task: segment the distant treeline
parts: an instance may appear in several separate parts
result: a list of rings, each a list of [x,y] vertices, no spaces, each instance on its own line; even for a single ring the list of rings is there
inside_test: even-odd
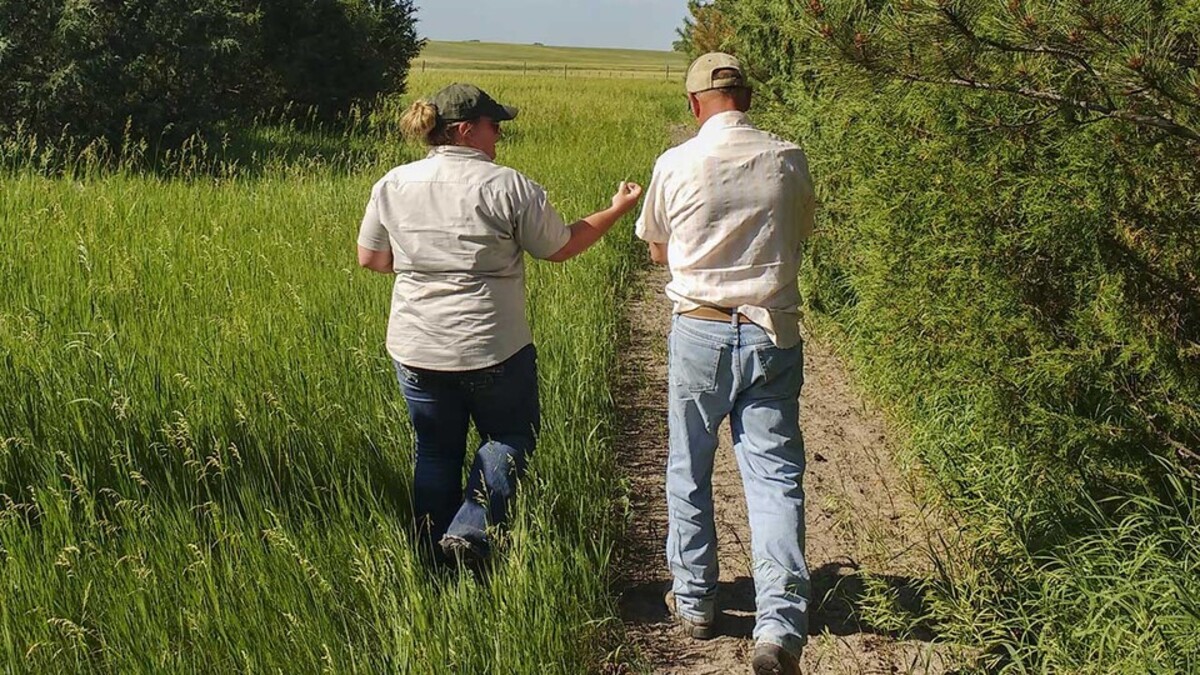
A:
[[[828,329],[855,360],[861,379],[905,423],[914,449],[969,523],[966,544],[942,568],[945,592],[929,599],[944,638],[980,645],[990,668],[1020,672],[1200,672],[1200,185],[1200,2],[915,0],[863,3],[856,0],[720,0],[693,4],[678,47],[693,53],[722,47],[739,53],[754,73],[761,106],[759,120],[805,145],[823,206],[803,283],[811,321]]]
[[[403,88],[409,64],[422,45],[415,32],[415,8],[410,0],[132,0],[116,2],[93,0],[0,0],[0,134],[12,134],[18,129],[41,137],[115,140],[128,137],[170,140],[211,129],[221,122],[251,119],[268,111],[290,110],[331,119],[356,104]]]

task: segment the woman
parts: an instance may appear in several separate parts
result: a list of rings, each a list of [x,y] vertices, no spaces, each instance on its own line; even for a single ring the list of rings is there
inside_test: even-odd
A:
[[[621,183],[609,207],[568,226],[549,203],[544,189],[517,171],[493,163],[502,123],[517,117],[517,108],[501,105],[474,85],[452,84],[428,99],[414,102],[401,118],[402,133],[431,147],[426,158],[394,168],[374,186],[358,236],[358,264],[379,273],[396,274],[386,344],[394,361],[416,436],[413,506],[420,534],[453,559],[479,563],[491,552],[486,526],[502,523],[540,429],[535,350],[525,314],[524,254],[561,263],[586,250],[638,203],[643,188],[633,183]],[[468,476],[465,500],[461,478],[469,420],[473,421],[482,442]]]

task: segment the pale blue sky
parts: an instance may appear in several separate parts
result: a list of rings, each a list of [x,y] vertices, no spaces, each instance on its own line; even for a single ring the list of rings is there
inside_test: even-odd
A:
[[[416,0],[419,35],[437,40],[477,40],[516,43],[541,42],[548,45],[607,47],[670,50],[677,29],[687,12],[687,0]]]

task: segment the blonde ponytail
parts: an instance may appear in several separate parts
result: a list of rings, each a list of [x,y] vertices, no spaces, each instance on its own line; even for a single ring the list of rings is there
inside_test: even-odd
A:
[[[438,126],[437,109],[433,104],[425,100],[417,100],[401,115],[400,126],[402,134],[411,141],[431,144],[431,138]]]

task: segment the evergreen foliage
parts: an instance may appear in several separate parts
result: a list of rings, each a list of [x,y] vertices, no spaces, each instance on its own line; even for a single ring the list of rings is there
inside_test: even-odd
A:
[[[912,445],[971,522],[968,544],[955,552],[971,564],[945,567],[947,583],[933,605],[948,635],[987,647],[992,666],[1055,672],[1196,672],[1200,662],[1200,527],[1195,510],[1200,462],[1200,53],[1200,2],[1048,2],[719,0],[706,8],[721,12],[734,29],[722,45],[747,61],[770,105],[769,126],[806,146],[823,206],[804,284],[812,322],[841,334],[865,381],[911,429]]]
[[[689,16],[685,17],[684,25],[676,30],[679,39],[673,43],[673,50],[686,54],[690,58],[694,58],[702,54],[719,50],[722,44],[732,37],[732,28],[721,8],[696,0],[688,0]]]
[[[291,104],[300,109],[316,109],[323,118],[343,112],[356,103],[369,101],[379,94],[401,92],[409,64],[424,43],[416,36],[413,5],[410,0],[362,0],[355,2],[340,0],[270,0],[261,4],[261,55],[269,75],[269,105]]]
[[[49,0],[0,0],[0,95],[7,103],[0,111],[0,133],[23,132],[43,137],[117,141],[130,137],[179,139],[199,131],[209,131],[222,121],[245,119],[284,108],[331,117],[382,94],[402,89],[409,63],[422,46],[415,32],[415,9],[410,0],[135,0],[128,2]]]

